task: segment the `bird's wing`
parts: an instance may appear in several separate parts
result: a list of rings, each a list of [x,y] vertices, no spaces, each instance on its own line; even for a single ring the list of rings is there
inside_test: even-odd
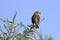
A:
[[[34,25],[34,14],[32,17],[32,22]]]

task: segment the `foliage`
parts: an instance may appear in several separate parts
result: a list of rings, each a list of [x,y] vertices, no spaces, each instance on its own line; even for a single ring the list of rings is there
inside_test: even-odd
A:
[[[16,24],[15,22],[16,14],[16,12],[12,20],[12,21],[7,20],[9,19],[3,20],[1,17],[0,19],[4,24],[3,25],[5,29],[7,32],[6,32],[1,28],[1,24],[0,27],[0,32],[1,32],[0,36],[0,40],[52,40],[54,39],[52,37],[46,38],[48,37],[43,38],[41,32],[38,32],[36,28],[35,29],[33,25],[29,25],[25,26],[22,22]],[[23,26],[24,29],[23,34],[18,32]],[[36,34],[39,38],[40,39],[37,39]],[[44,21],[44,18],[43,19]],[[17,29],[17,27],[18,27],[18,28]],[[32,29],[32,27],[33,27],[33,28]]]

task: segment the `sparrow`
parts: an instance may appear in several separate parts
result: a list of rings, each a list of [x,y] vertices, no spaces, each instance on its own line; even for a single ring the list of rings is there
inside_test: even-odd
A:
[[[40,14],[39,16],[40,12],[39,11],[35,11],[33,15],[32,16],[31,21],[32,19],[32,24],[36,26],[33,27],[38,28],[39,28],[40,20]]]

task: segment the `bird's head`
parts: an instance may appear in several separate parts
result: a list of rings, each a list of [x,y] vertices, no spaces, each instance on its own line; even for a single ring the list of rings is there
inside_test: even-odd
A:
[[[38,11],[35,11],[34,14],[37,15],[42,14]]]

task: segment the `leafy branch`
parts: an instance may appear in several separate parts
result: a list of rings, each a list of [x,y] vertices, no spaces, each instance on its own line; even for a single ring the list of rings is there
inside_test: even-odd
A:
[[[1,26],[0,26],[0,32],[3,32],[0,34],[0,40],[53,40],[53,38],[52,37],[48,37],[48,38],[46,37],[44,38],[42,36],[41,32],[38,32],[36,28],[34,28],[34,25],[27,25],[27,26],[23,24],[22,22],[15,24],[15,18],[16,18],[16,15],[17,13],[16,12],[13,18],[12,21],[10,21],[7,19],[5,20],[4,19],[0,18],[1,21],[4,23],[3,25],[6,31],[7,30],[7,32],[5,32],[3,31],[3,28],[1,28]],[[23,27],[24,28],[23,34],[18,32]],[[41,23],[44,20],[44,18],[41,20]],[[39,37],[39,39],[37,39],[36,35]],[[31,27],[33,27],[32,29]],[[35,34],[35,33],[37,33]],[[18,28],[17,27],[18,27]],[[16,29],[17,28],[17,29]]]

